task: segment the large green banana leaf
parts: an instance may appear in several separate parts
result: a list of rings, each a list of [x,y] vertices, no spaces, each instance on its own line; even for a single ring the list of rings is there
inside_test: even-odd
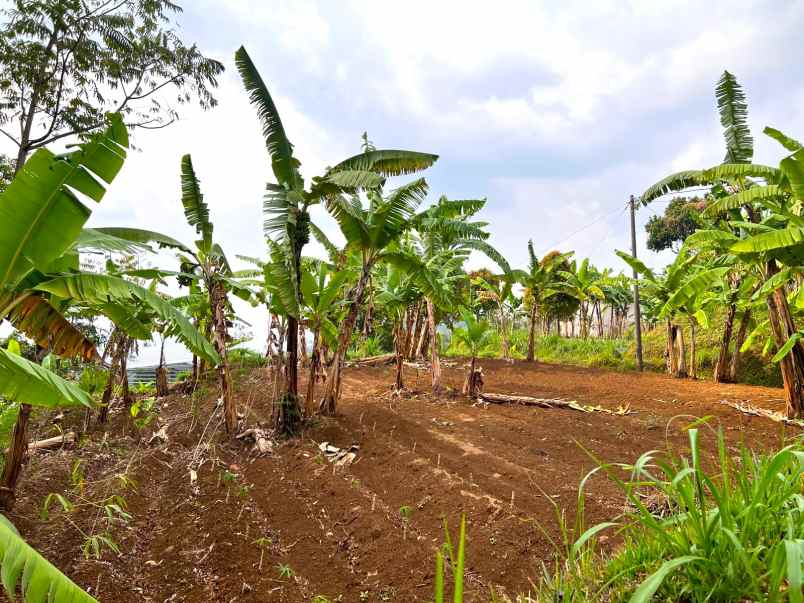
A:
[[[14,600],[18,584],[19,585],[26,603],[38,603],[51,600],[56,603],[97,603],[97,600],[85,592],[23,540],[9,520],[0,514],[0,555],[3,559],[0,563],[3,586],[10,599]]]
[[[96,274],[73,274],[56,277],[37,286],[38,290],[49,292],[59,297],[97,304],[112,302],[127,302],[139,300],[151,308],[158,317],[176,326],[176,335],[193,353],[216,365],[220,360],[218,355],[208,340],[201,335],[198,331],[178,309],[152,291],[116,276]]]
[[[19,171],[14,179],[0,196],[0,288],[12,288],[34,268],[44,271],[73,245],[91,211],[78,197],[77,192],[95,201],[100,201],[106,190],[102,183],[110,183],[123,165],[128,144],[127,132],[120,115],[112,115],[108,128],[88,142],[81,144],[75,151],[62,155],[55,155],[47,149],[38,149]]]
[[[91,398],[76,385],[63,379],[57,375],[37,364],[31,362],[22,357],[0,348],[0,395],[12,401],[20,401],[34,405],[50,407],[77,405],[91,407],[92,403]]]

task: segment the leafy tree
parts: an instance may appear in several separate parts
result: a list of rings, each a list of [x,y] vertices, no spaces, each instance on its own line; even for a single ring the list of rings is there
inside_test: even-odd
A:
[[[677,250],[678,246],[701,225],[700,212],[705,202],[699,198],[674,197],[666,208],[663,216],[652,215],[645,226],[645,230],[648,234],[647,245],[648,249],[658,252],[667,249]]]
[[[347,159],[327,170],[324,176],[314,178],[307,189],[299,171],[300,161],[293,155],[293,146],[287,136],[276,106],[263,80],[245,49],[241,47],[236,53],[235,58],[241,78],[260,119],[272,169],[276,182],[267,184],[263,207],[266,215],[264,229],[265,235],[280,241],[289,251],[289,259],[297,307],[301,306],[301,261],[303,247],[308,243],[311,227],[309,207],[324,201],[336,203],[341,193],[354,194],[362,190],[374,190],[381,186],[387,177],[411,173],[431,166],[439,157],[430,154],[396,150],[376,150],[373,145],[365,144],[363,153]],[[298,375],[298,316],[287,316],[288,328],[286,375],[287,391],[277,416],[277,427],[286,432],[296,432],[299,423]]]
[[[195,97],[203,108],[216,105],[212,92],[223,69],[222,64],[203,55],[195,45],[185,45],[170,18],[182,9],[171,0],[13,0],[3,12],[5,22],[0,30],[0,131],[18,147],[16,166],[22,166],[31,151],[66,137],[90,133],[104,127],[106,113],[115,112],[123,115],[129,127],[160,128],[172,123],[178,116],[175,105],[191,102]]]

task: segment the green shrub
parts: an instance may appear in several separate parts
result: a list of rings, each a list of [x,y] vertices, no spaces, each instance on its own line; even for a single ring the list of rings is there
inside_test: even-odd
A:
[[[227,351],[228,360],[231,366],[237,368],[253,368],[265,366],[267,361],[263,354],[249,348],[234,348]]]
[[[631,508],[618,520],[583,529],[584,485],[589,476],[580,485],[578,501],[578,520],[574,534],[582,534],[573,542],[566,536],[570,533],[562,523],[566,549],[560,552],[566,560],[547,572],[539,587],[535,601],[629,601],[636,603],[655,601],[728,602],[756,601],[801,603],[804,560],[804,446],[801,439],[773,454],[755,454],[744,447],[734,459],[721,432],[718,436],[718,456],[709,472],[704,467],[697,429],[689,429],[690,456],[663,460],[654,451],[643,454],[633,465],[602,465],[597,469],[606,472],[623,493]],[[624,542],[611,554],[600,553],[597,535],[616,526]]]

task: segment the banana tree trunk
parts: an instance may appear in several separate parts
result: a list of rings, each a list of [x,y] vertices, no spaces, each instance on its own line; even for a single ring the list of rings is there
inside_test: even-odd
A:
[[[412,331],[414,324],[414,320],[412,307],[408,306],[405,312],[405,319],[404,336],[402,342],[402,349],[403,359],[408,353],[410,346],[410,342],[412,338]]]
[[[335,415],[340,388],[342,365],[349,346],[356,321],[360,305],[362,301],[372,266],[368,263],[363,269],[357,284],[350,296],[348,312],[339,334],[338,343],[330,372],[328,376],[324,394],[319,405],[319,412],[324,415]]]
[[[320,329],[317,325],[313,332],[313,347],[310,355],[309,374],[305,403],[305,416],[309,417],[313,416],[315,410],[314,406],[315,384],[320,366]]]
[[[421,336],[421,332],[424,327],[424,319],[422,311],[422,302],[417,302],[414,312],[414,325],[413,330],[410,336],[409,347],[407,353],[408,360],[415,360],[419,349],[419,340]]]
[[[678,359],[677,368],[675,376],[679,378],[686,378],[688,375],[686,357],[686,347],[684,339],[684,331],[683,326],[678,325],[675,332],[676,338],[676,344]]]
[[[24,459],[28,446],[28,425],[32,407],[27,404],[21,404],[18,418],[12,432],[10,445],[5,457],[5,463],[2,476],[0,480],[0,509],[7,511],[11,510],[14,504],[16,488],[22,469]]]
[[[690,322],[690,363],[689,376],[694,379],[697,379],[697,353],[696,330],[696,326],[695,319],[691,317]]]
[[[735,343],[735,348],[732,354],[729,370],[729,381],[733,383],[737,382],[738,373],[742,354],[741,349],[745,341],[750,323],[751,317],[751,309],[746,309],[741,318]]]
[[[122,398],[124,406],[126,409],[130,408],[133,403],[133,396],[131,395],[128,375],[127,370],[127,362],[132,349],[133,339],[129,337],[124,337],[124,350],[121,357],[120,364],[120,374],[122,390]]]
[[[125,336],[117,330],[114,335],[114,340],[113,347],[111,364],[105,388],[102,395],[101,404],[98,415],[98,423],[105,424],[108,420],[109,409],[113,393],[113,389],[117,378],[122,357],[125,352]]]
[[[160,358],[159,366],[157,367],[155,376],[156,380],[156,393],[158,397],[163,397],[169,394],[168,386],[167,373],[165,366],[165,356],[164,352],[165,342],[165,337],[161,337]]]
[[[305,368],[308,364],[308,356],[306,346],[306,330],[304,325],[300,322],[299,327],[298,335],[299,339],[299,346],[301,358],[301,366]]]
[[[595,305],[595,309],[597,320],[597,324],[598,338],[603,338],[603,322],[600,302],[596,300]]]
[[[395,382],[394,386],[397,391],[401,391],[404,387],[403,378],[403,370],[405,346],[405,340],[403,334],[403,328],[401,322],[399,322],[395,329],[395,334],[396,369]]]
[[[227,433],[234,434],[237,427],[236,403],[232,394],[226,346],[227,336],[227,328],[225,318],[226,292],[222,283],[215,281],[210,288],[209,295],[213,326],[213,343],[220,358],[220,362],[217,368],[223,403],[225,426]]]
[[[668,365],[668,372],[675,377],[678,376],[679,363],[678,352],[678,345],[677,341],[678,335],[678,326],[674,324],[672,320],[667,320],[667,343]]]
[[[535,302],[533,302],[529,319],[529,330],[528,341],[527,362],[534,362],[535,358],[535,333],[537,313],[537,307]]]
[[[780,367],[782,374],[787,405],[787,417],[792,418],[801,418],[804,407],[804,349],[800,342],[795,344],[791,350],[780,362]],[[767,299],[767,303],[769,310],[769,319],[777,348],[781,348],[796,331],[790,312],[784,287],[780,287],[770,294]],[[767,277],[769,278],[778,272],[775,260],[770,260],[767,266]]]
[[[713,377],[715,382],[724,383],[728,381],[729,375],[728,369],[729,367],[729,348],[731,343],[736,307],[736,303],[731,303],[728,309],[721,341],[718,359],[715,368]]]
[[[500,330],[502,341],[502,353],[503,359],[507,360],[510,359],[510,346],[509,335],[505,315],[504,307],[501,304],[499,311],[500,318],[499,321]]]
[[[432,371],[432,391],[433,395],[437,395],[441,393],[442,389],[441,378],[441,371],[438,346],[434,306],[431,299],[427,298],[428,330],[430,333],[430,340]]]
[[[429,325],[427,321],[426,310],[426,304],[424,312],[425,315],[423,319],[424,323],[417,346],[417,350],[414,359],[424,358],[426,350],[427,343],[429,340]]]

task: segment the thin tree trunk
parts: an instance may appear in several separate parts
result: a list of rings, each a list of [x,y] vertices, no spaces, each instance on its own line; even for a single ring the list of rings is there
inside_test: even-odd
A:
[[[688,375],[686,357],[686,347],[684,339],[684,331],[683,326],[679,325],[676,329],[676,343],[678,358],[676,377],[682,378],[686,378]]]
[[[313,332],[313,346],[310,357],[309,370],[309,375],[305,403],[305,416],[312,417],[315,411],[314,406],[315,385],[316,379],[320,365],[320,350],[319,348],[320,328],[316,327]]]
[[[535,359],[535,332],[537,313],[537,307],[535,301],[533,302],[529,319],[529,333],[528,340],[527,361],[532,363]]]
[[[118,374],[122,356],[125,351],[125,335],[118,332],[115,338],[111,364],[107,381],[102,397],[101,404],[98,415],[98,423],[103,424],[107,422],[115,382]]]
[[[432,371],[432,391],[433,395],[437,395],[441,393],[442,389],[441,378],[441,372],[436,327],[434,306],[431,300],[428,298],[426,299],[428,319],[428,329],[431,335],[430,340]]]
[[[421,335],[420,331],[424,329],[425,321],[421,310],[422,306],[422,302],[417,302],[415,309],[414,327],[410,337],[409,346],[407,353],[408,360],[415,360],[419,351],[419,342]]]
[[[156,376],[156,392],[158,397],[163,397],[169,394],[168,387],[167,372],[165,366],[165,353],[164,355],[165,340],[164,335],[161,339],[160,358],[159,366],[157,368],[155,378]]]
[[[32,408],[29,404],[21,404],[18,417],[12,432],[10,445],[6,455],[2,478],[0,478],[0,509],[8,511],[12,509],[15,501],[16,486],[20,476],[24,459],[28,446],[28,425]]]
[[[403,378],[404,353],[406,348],[402,330],[402,324],[400,322],[395,330],[396,332],[395,343],[396,359],[395,357],[396,364],[395,389],[400,392],[404,387]]]
[[[735,343],[735,347],[732,355],[729,370],[729,380],[732,384],[737,382],[739,367],[742,355],[741,349],[745,341],[751,318],[751,309],[746,309],[741,318]]]
[[[301,322],[299,325],[299,346],[301,358],[301,366],[303,367],[307,366],[308,360],[308,356],[306,346],[306,342],[305,327]]]
[[[371,265],[367,264],[363,269],[357,284],[350,297],[350,303],[348,312],[341,329],[331,371],[327,380],[324,394],[319,405],[319,412],[324,415],[334,415],[336,411],[340,385],[342,366],[351,338],[357,318],[359,307],[362,302],[366,286],[370,273]]]
[[[669,318],[667,321],[667,333],[666,354],[667,370],[668,374],[673,375],[677,372],[677,359],[675,343],[675,337],[676,327]]]
[[[415,359],[422,358],[424,357],[429,335],[429,325],[426,320],[427,319],[426,312],[426,307],[425,305],[424,318],[424,324],[417,346],[417,350],[415,355]]]
[[[120,371],[122,390],[122,399],[125,408],[130,408],[133,402],[133,397],[130,392],[129,381],[127,370],[127,362],[131,351],[132,339],[128,337],[124,337],[124,350],[121,356],[120,365]]]
[[[237,427],[237,420],[236,403],[232,395],[226,346],[227,340],[227,331],[225,315],[226,299],[226,291],[222,283],[216,281],[210,287],[209,295],[213,326],[213,342],[220,359],[217,369],[223,404],[225,426],[227,433],[234,435]]]
[[[731,303],[728,309],[726,318],[717,362],[715,368],[713,377],[715,382],[723,383],[728,381],[729,353],[729,349],[731,342],[734,321],[736,309],[736,303]]]
[[[690,367],[689,374],[692,379],[697,379],[697,353],[696,330],[695,318],[690,318]]]

